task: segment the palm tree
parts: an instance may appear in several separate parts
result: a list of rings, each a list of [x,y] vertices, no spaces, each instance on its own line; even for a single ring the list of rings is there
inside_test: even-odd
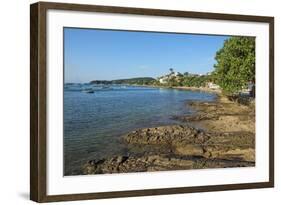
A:
[[[174,72],[173,68],[168,69],[170,70],[171,74],[174,73]]]

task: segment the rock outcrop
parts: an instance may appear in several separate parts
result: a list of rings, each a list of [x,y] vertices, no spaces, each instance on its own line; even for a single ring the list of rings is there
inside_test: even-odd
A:
[[[209,139],[209,135],[203,131],[198,129],[196,129],[187,125],[173,125],[171,126],[165,126],[152,128],[140,129],[132,132],[128,134],[123,137],[126,142],[130,144],[169,144],[173,145],[175,144],[179,144],[183,142],[191,144],[205,143],[204,142]]]
[[[181,170],[203,168],[234,167],[241,166],[254,166],[255,164],[254,136],[250,133],[207,133],[205,132],[186,125],[176,125],[172,126],[166,126],[154,128],[140,129],[123,136],[124,141],[131,145],[142,145],[143,147],[153,145],[170,147],[169,154],[145,154],[141,156],[117,156],[109,159],[93,160],[89,161],[83,168],[84,174],[115,173],[155,171],[166,170]]]
[[[83,168],[83,174],[105,174],[118,173],[139,172],[156,171],[179,170],[197,169],[206,168],[232,167],[253,166],[255,164],[251,162],[241,161],[233,161],[218,159],[213,160],[200,157],[163,156],[155,155],[148,156],[135,157],[131,156],[118,156],[108,159],[96,160],[92,160],[87,163]]]
[[[166,144],[170,145],[174,153],[177,154],[192,156],[200,156],[209,158],[234,159],[247,160],[254,161],[255,138],[253,134],[248,132],[213,133],[207,132],[202,130],[196,129],[187,125],[175,125],[173,126],[166,126],[154,128],[142,129],[137,130],[124,136],[125,141],[130,144],[141,144],[145,145],[150,144]],[[239,149],[241,153],[239,155]]]

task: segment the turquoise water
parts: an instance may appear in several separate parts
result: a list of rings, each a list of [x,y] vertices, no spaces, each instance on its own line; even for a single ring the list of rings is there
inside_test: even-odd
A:
[[[216,96],[210,93],[189,91],[173,89],[153,88],[115,85],[111,86],[91,85],[73,84],[75,85],[65,85],[64,92],[64,174],[69,175],[78,174],[81,167],[84,163],[91,159],[104,158],[119,154],[127,154],[128,151],[120,139],[120,136],[136,129],[150,127],[180,123],[172,119],[172,117],[178,115],[189,114],[193,112],[186,104],[187,101],[192,101],[196,100],[205,101],[210,101],[214,100]],[[93,93],[87,93],[90,89]]]

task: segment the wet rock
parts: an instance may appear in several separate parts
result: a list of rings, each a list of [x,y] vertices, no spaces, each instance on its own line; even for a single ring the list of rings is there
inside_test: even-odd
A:
[[[160,156],[157,155],[137,157],[132,157],[117,156],[110,159],[105,159],[102,163],[98,164],[93,161],[87,163],[83,168],[83,174],[91,174],[112,173],[116,173],[123,172],[121,173],[132,172],[140,172],[162,170],[188,169],[192,168],[194,161],[190,160],[186,160]]]
[[[202,142],[208,138],[208,134],[204,133],[202,131],[186,125],[173,125],[171,126],[165,126],[149,129],[140,129],[134,132],[132,132],[124,136],[123,135],[123,139],[128,143],[131,144],[176,144],[184,142],[187,143],[195,143],[198,141],[202,141]]]
[[[117,164],[118,163],[122,163],[125,162],[128,158],[128,156],[118,156],[116,159]]]
[[[247,166],[253,166],[256,164],[253,162],[239,161],[235,161],[220,159],[209,159],[201,157],[190,157],[188,158],[177,155],[172,157],[168,156],[150,155],[152,156],[132,157],[134,156],[126,157],[125,161],[121,162],[117,160],[123,158],[122,156],[118,156],[108,159],[104,160],[103,163],[98,164],[88,163],[83,167],[83,174],[103,174],[120,173],[139,172],[156,171],[179,170],[197,169],[208,168],[228,167]]]
[[[254,161],[255,135],[250,132],[224,132],[226,133],[207,132],[202,130],[196,129],[187,125],[174,125],[168,126],[159,127],[156,129],[152,128],[148,129],[140,129],[135,132],[130,133],[124,136],[124,140],[129,144],[136,144],[144,146],[153,145],[171,145],[171,153],[187,156],[199,156],[207,158],[216,158],[230,160],[235,160]]]
[[[177,120],[184,122],[188,122],[204,120],[209,120],[213,119],[211,120],[218,119],[219,117],[219,115],[213,113],[209,113],[199,112],[193,115],[187,115],[177,116],[173,116],[172,119]]]

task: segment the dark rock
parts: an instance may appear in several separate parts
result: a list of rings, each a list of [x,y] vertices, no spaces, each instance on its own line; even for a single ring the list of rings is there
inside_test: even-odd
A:
[[[245,132],[238,132],[214,133],[206,132],[202,130],[196,129],[187,125],[174,125],[170,126],[157,127],[158,129],[140,129],[135,132],[130,133],[124,136],[124,140],[129,144],[136,144],[145,146],[150,145],[170,145],[173,153],[178,154],[192,156],[200,156],[204,157],[211,158],[217,157],[223,159],[233,159],[234,156],[238,156],[238,154],[240,149],[240,155],[236,159],[240,158],[242,160],[253,161],[254,157],[254,153],[253,151],[255,143],[255,136],[253,133]]]
[[[131,157],[125,157],[126,161],[121,162],[115,159],[123,159],[123,156],[117,156],[110,159],[105,160],[103,163],[99,164],[86,164],[83,168],[83,173],[86,174],[124,173],[133,172],[159,171],[176,170],[198,169],[205,168],[229,167],[246,166],[254,166],[255,164],[254,162],[238,161],[233,161],[221,159],[209,159],[201,157],[197,158],[183,158],[180,156],[176,156],[172,157],[164,155],[165,156],[153,155],[148,156],[136,157],[129,156]]]

